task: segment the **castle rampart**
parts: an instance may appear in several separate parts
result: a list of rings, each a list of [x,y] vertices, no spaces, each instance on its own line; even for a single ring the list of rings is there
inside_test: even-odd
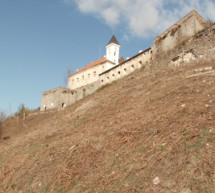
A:
[[[109,61],[104,58],[97,61],[95,61],[99,63],[91,63],[78,72],[69,77],[68,82],[68,89],[64,88],[59,88],[48,91],[43,93],[42,101],[41,106],[41,111],[48,109],[60,108],[74,103],[95,92],[99,88],[103,86],[119,79],[125,76],[142,67],[147,67],[145,66],[151,65],[152,61],[157,60],[158,57],[164,53],[169,53],[169,57],[171,57],[171,53],[168,52],[187,40],[196,35],[201,34],[200,32],[206,29],[206,22],[196,11],[192,11],[184,17],[160,35],[154,39],[152,47],[146,50],[141,52],[127,60],[117,65],[115,65]],[[189,51],[186,56],[182,55],[176,57],[183,57],[183,61],[188,56],[190,56],[189,59],[195,58],[192,52]],[[113,35],[112,39],[112,44],[118,43],[115,38],[113,42]],[[211,48],[212,52],[215,48]],[[215,29],[212,27],[212,31]]]

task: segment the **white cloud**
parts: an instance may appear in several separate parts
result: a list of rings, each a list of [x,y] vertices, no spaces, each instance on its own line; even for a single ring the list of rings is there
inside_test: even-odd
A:
[[[215,4],[214,0],[154,0],[62,0],[66,3],[75,3],[77,6],[80,12],[87,14],[93,14],[96,18],[100,18],[104,20],[106,24],[112,28],[116,28],[118,26],[123,28],[127,33],[125,37],[129,36],[127,34],[139,37],[146,37],[153,36],[158,33],[162,31],[171,25],[190,11],[196,9],[200,14],[206,18],[215,19]]]

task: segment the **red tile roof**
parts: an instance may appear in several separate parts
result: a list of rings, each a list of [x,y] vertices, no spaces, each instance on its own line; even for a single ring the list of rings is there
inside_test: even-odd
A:
[[[106,57],[105,57],[103,58],[102,58],[89,64],[77,71],[71,75],[70,76],[74,75],[75,74],[85,70],[92,67],[102,63],[107,62],[114,63],[112,62],[111,61],[106,59]]]

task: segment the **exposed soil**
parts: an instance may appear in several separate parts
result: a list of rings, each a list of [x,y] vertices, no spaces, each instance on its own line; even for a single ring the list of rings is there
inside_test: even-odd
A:
[[[198,73],[197,69],[209,66],[215,68],[215,61],[209,62],[200,62],[175,68],[165,66],[153,68],[149,70],[141,69],[128,76],[101,89],[92,95],[63,110],[54,111],[26,117],[26,119],[18,121],[14,119],[7,120],[4,135],[11,138],[0,142],[0,192],[17,192],[21,193],[32,192],[38,193],[53,192],[80,192],[91,193],[126,192],[167,193],[214,192],[215,188],[215,79],[215,73],[201,74],[190,78],[186,77]]]

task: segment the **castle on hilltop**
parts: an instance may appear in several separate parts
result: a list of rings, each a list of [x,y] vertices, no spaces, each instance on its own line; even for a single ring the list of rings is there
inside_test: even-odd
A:
[[[205,29],[206,25],[206,21],[194,10],[188,14],[161,34],[154,39],[152,47],[140,52],[134,56],[124,61],[124,59],[119,57],[120,49],[120,45],[115,36],[113,35],[106,47],[106,56],[85,66],[83,68],[72,74],[68,78],[68,88],[64,88],[60,87],[44,92],[42,96],[42,100],[40,110],[42,111],[52,109],[61,108],[73,104],[77,101],[95,92],[99,88],[125,76],[140,68],[143,68],[151,65],[153,60],[159,55],[166,53],[171,50],[175,48],[179,44],[187,40],[199,32]]]

